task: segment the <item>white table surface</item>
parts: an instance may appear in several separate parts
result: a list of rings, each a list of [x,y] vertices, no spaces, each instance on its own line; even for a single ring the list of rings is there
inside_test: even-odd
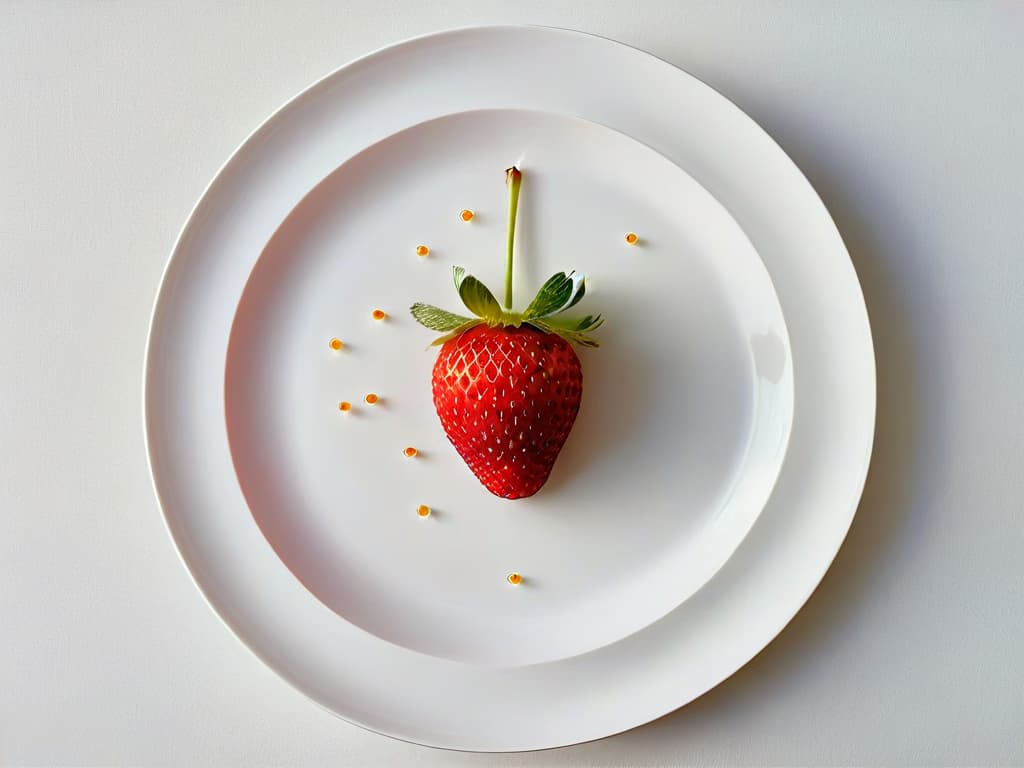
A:
[[[0,9],[0,765],[447,765],[580,766],[766,764],[1024,764],[1024,141],[1024,2],[738,3],[493,1],[300,3],[6,2]],[[166,257],[189,210],[221,163],[259,122],[297,91],[356,55],[410,35],[469,23],[543,23],[585,29],[638,45],[692,72],[729,96],[773,134],[807,174],[833,213],[863,282],[876,340],[880,384],[876,450],[866,492],[848,541],[816,594],[785,632],[737,675],[698,701],[651,725],[602,742],[533,755],[485,756],[432,751],[370,734],[330,716],[287,686],[236,642],[194,589],[164,530],[146,472],[140,414],[141,369],[149,310]]]

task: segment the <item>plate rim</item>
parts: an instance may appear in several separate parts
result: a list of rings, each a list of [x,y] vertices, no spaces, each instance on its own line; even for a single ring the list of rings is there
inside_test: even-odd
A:
[[[856,288],[857,308],[863,316],[862,330],[868,354],[862,362],[869,367],[870,389],[865,392],[871,415],[861,461],[855,473],[857,480],[852,486],[849,508],[843,518],[843,525],[833,547],[827,549],[828,559],[814,577],[793,610],[781,613],[776,627],[753,654],[728,667],[726,672],[714,675],[714,682],[695,695],[655,716],[601,735],[533,747],[513,747],[516,752],[543,751],[607,738],[639,727],[682,707],[711,690],[759,655],[792,620],[819,586],[845,540],[862,497],[872,456],[877,418],[877,363],[869,315],[859,278],[841,233],[819,194],[800,167],[771,135],[731,99],[703,80],[660,56],[633,45],[600,34],[558,26],[531,24],[475,25],[471,24],[414,35],[382,46],[349,60],[320,77],[282,103],[243,138],[202,189],[175,238],[158,282],[151,309],[143,358],[141,407],[147,467],[164,524],[182,566],[206,603],[238,642],[292,688],[321,708],[342,720],[367,730],[408,743],[439,749],[489,754],[503,749],[476,748],[433,744],[364,723],[357,718],[343,715],[321,701],[286,675],[261,651],[248,642],[229,617],[218,608],[185,557],[182,543],[172,524],[154,460],[154,444],[148,395],[153,374],[152,360],[156,356],[154,332],[168,285],[168,279],[184,242],[197,224],[201,209],[224,176],[234,168],[245,149],[273,123],[303,100],[347,69],[378,56],[411,44],[465,33],[534,30],[596,40],[625,48],[669,67],[678,74],[696,81],[730,106],[746,126],[762,136],[781,154],[812,196],[827,219],[852,271]]]

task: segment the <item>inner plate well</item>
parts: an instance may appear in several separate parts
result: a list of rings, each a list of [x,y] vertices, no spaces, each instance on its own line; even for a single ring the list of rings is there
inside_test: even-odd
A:
[[[255,520],[282,561],[318,599],[350,622],[390,642],[431,655],[490,665],[527,665],[582,654],[632,634],[665,615],[703,585],[734,551],[760,513],[782,464],[792,417],[792,366],[786,326],[770,280],[751,244],[724,208],[687,174],[649,148],[621,134],[584,120],[541,112],[486,110],[454,114],[414,126],[373,145],[338,168],[297,206],[268,243],[248,282],[237,311],[228,350],[225,387],[228,434],[237,475]],[[483,490],[446,440],[430,400],[430,371],[437,351],[425,349],[435,334],[415,324],[406,309],[417,300],[461,312],[450,277],[459,263],[496,290],[502,285],[505,226],[504,168],[515,162],[525,171],[515,259],[517,307],[521,309],[554,271],[576,269],[588,274],[588,293],[579,311],[606,315],[598,350],[581,350],[585,388],[581,413],[548,483],[535,497],[509,502]],[[527,577],[517,588],[504,580],[511,570]],[[463,207],[478,214],[469,224],[458,218]],[[362,403],[368,391],[381,395],[377,406]],[[435,510],[426,520],[415,513],[421,503]],[[622,239],[631,230],[642,238],[634,247]],[[328,348],[332,336],[346,342],[341,352]],[[432,248],[426,259],[414,253],[420,242]],[[354,403],[351,413],[338,412],[340,399]],[[411,444],[421,453],[411,460],[401,451]],[[389,313],[385,321],[371,319],[375,307]]]

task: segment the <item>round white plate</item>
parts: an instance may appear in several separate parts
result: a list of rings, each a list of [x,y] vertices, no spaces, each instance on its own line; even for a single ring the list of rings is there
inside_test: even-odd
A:
[[[621,639],[660,619],[704,584],[732,554],[760,513],[781,467],[793,414],[792,364],[782,311],[765,268],[745,235],[721,205],[676,165],[624,135],[576,117],[519,110],[481,110],[440,117],[389,136],[346,161],[295,208],[264,250],[241,298],[228,351],[226,397],[229,440],[243,491],[255,519],[280,558],[315,595],[342,617],[384,639],[414,650],[459,661],[512,666],[575,656]],[[406,310],[417,299],[460,311],[451,276],[456,262],[494,287],[501,287],[505,260],[505,167],[515,162],[524,170],[516,264],[518,307],[523,309],[546,277],[572,267],[587,273],[589,289],[579,313],[602,313],[601,350],[582,350],[585,384],[582,411],[548,484],[535,496],[513,502],[493,497],[474,478],[445,438],[431,400],[431,369],[438,350],[423,348],[437,335],[418,326]],[[523,586],[512,589],[504,577],[513,570],[527,574]],[[631,229],[644,234],[638,246],[629,246],[622,236]],[[384,399],[370,408],[359,401],[372,390]],[[327,347],[335,334],[347,343],[342,353]],[[468,205],[477,215],[469,225],[457,216]],[[421,502],[435,510],[428,520],[415,515]],[[414,254],[418,242],[430,243],[429,258]],[[384,322],[370,318],[377,305],[390,313]],[[346,415],[336,408],[342,398],[356,404]],[[401,452],[409,444],[420,450],[414,461]]]
[[[867,472],[874,418],[874,366],[867,318],[857,280],[836,229],[811,187],[776,144],[738,109],[701,82],[646,54],[596,37],[558,30],[530,28],[483,28],[441,33],[394,46],[350,64],[311,88],[277,113],[240,148],[209,187],[181,234],[166,272],[152,321],[146,368],[145,415],[151,471],[171,534],[203,594],[238,636],[272,668],[323,706],[366,728],[421,743],[460,749],[517,750],[557,746],[605,736],[651,720],[693,699],[735,671],[776,635],[814,589],[846,534]],[[706,585],[657,622],[597,650],[546,663],[509,666],[461,663],[384,641],[340,616],[301,584],[256,526],[235,474],[225,424],[225,362],[232,322],[255,262],[289,212],[332,171],[372,143],[413,125],[454,112],[508,107],[577,116],[611,127],[648,145],[687,171],[728,209],[747,233],[770,274],[789,330],[796,395],[788,453],[771,498],[734,554]],[[631,325],[610,325],[615,338]],[[595,294],[612,295],[598,282]]]

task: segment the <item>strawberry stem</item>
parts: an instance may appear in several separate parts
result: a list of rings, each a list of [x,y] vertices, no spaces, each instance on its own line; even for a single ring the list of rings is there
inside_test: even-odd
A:
[[[507,257],[506,262],[504,307],[507,311],[512,309],[513,283],[513,252],[516,221],[522,174],[516,166],[506,169],[506,182],[509,188],[509,203],[507,233]]]

